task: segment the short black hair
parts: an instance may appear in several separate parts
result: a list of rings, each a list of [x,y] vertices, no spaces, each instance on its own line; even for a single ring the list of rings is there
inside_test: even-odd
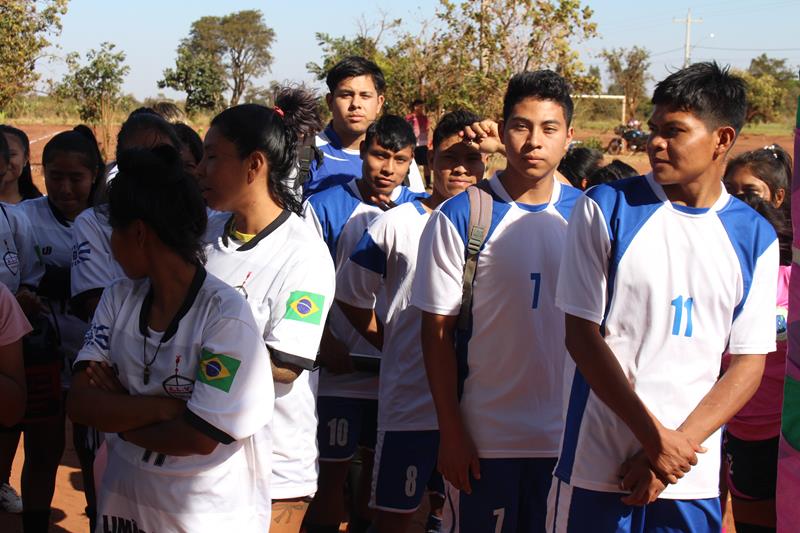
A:
[[[567,81],[560,75],[550,70],[538,70],[519,73],[513,76],[508,84],[503,103],[503,119],[507,120],[511,113],[514,106],[524,99],[531,98],[554,101],[562,107],[566,121],[568,127],[571,123],[574,107],[570,94],[570,87]]]
[[[580,188],[583,179],[588,179],[589,175],[598,169],[601,165],[603,161],[603,153],[599,150],[583,146],[571,146],[560,162],[557,169],[569,181],[572,186]]]
[[[137,219],[151,227],[162,242],[187,262],[201,264],[204,260],[202,239],[207,225],[206,206],[195,178],[185,171],[178,151],[170,146],[163,145],[153,148],[132,148],[119,152],[117,162],[119,172],[109,185],[108,198],[109,223],[114,228],[124,228]]]
[[[432,146],[435,151],[443,140],[459,133],[466,127],[481,120],[479,116],[469,110],[459,109],[443,115],[437,124],[433,132]]]
[[[636,169],[620,160],[616,159],[607,165],[596,170],[587,177],[587,188],[604,183],[610,183],[619,180],[637,176],[640,174]]]
[[[693,113],[708,126],[715,128],[722,126],[732,126],[738,135],[745,123],[747,107],[746,85],[743,79],[730,73],[729,67],[721,67],[715,62],[703,62],[693,64],[672,74],[657,84],[652,99],[653,104]]]
[[[424,100],[418,98],[412,101],[411,107],[412,109],[418,105],[423,104],[424,104]]]
[[[326,84],[330,93],[333,93],[340,82],[349,78],[367,75],[371,77],[378,94],[383,94],[385,90],[385,81],[384,76],[380,68],[373,62],[361,56],[349,56],[336,63],[328,72],[326,78]]]
[[[364,143],[367,148],[372,145],[373,140],[379,145],[384,148],[392,151],[397,152],[409,146],[413,148],[416,144],[416,138],[412,126],[402,118],[396,115],[387,114],[381,117],[370,125],[366,132]]]
[[[187,146],[195,162],[199,164],[203,156],[203,142],[199,135],[193,128],[182,122],[174,122],[172,125],[176,135],[183,146]]]
[[[116,150],[117,160],[119,157],[120,151],[130,147],[125,146],[129,139],[140,132],[147,131],[152,132],[153,135],[162,136],[169,140],[169,144],[176,150],[180,149],[181,143],[172,125],[159,115],[148,108],[139,108],[130,114],[126,120],[122,125],[117,137],[117,145]]]

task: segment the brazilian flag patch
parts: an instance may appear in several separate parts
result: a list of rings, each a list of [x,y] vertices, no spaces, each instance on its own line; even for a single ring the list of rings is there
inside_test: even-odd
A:
[[[288,319],[319,325],[321,321],[325,297],[319,294],[303,291],[292,291],[287,302],[286,312],[284,317]]]
[[[198,380],[212,387],[216,388],[225,392],[229,392],[241,362],[236,359],[226,355],[213,353],[203,348],[201,355],[200,364],[198,371]]]

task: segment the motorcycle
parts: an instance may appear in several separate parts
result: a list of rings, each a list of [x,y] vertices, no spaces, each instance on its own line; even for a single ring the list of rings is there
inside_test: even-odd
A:
[[[633,127],[625,125],[619,125],[614,130],[616,137],[612,138],[606,148],[606,152],[612,155],[620,155],[625,147],[632,152],[645,152],[647,143],[649,134],[637,127]]]

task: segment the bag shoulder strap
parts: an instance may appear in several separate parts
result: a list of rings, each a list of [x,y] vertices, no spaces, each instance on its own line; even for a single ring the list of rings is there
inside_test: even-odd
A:
[[[462,287],[462,298],[458,321],[458,328],[462,330],[468,329],[470,320],[470,314],[473,295],[473,284],[476,272],[478,256],[489,232],[492,216],[492,196],[488,180],[482,180],[474,186],[470,186],[467,190],[469,199],[470,211],[466,248],[466,254]]]

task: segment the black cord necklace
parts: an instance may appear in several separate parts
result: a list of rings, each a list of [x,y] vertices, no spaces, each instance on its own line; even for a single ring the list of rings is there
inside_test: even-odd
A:
[[[151,286],[142,303],[139,318],[139,328],[143,338],[143,353],[142,357],[143,367],[143,385],[149,385],[151,372],[150,368],[155,362],[158,356],[161,346],[175,335],[179,326],[180,321],[191,308],[202,285],[206,276],[206,271],[202,266],[198,266],[186,296],[181,306],[162,335],[154,354],[148,362],[147,353],[148,324],[150,311],[154,297],[153,287]]]

